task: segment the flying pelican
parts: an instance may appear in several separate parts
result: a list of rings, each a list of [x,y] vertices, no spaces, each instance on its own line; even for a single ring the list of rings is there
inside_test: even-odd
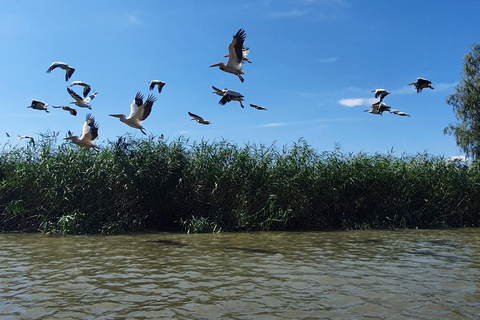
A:
[[[244,46],[242,46],[242,62],[245,62],[252,63],[247,57],[247,56],[249,53],[249,48]],[[229,55],[225,55],[224,57],[229,57]]]
[[[388,105],[380,101],[379,102],[372,104],[372,109],[363,110],[365,111],[363,112],[368,112],[372,114],[376,114],[383,115],[383,113],[384,111],[391,112],[391,106]]]
[[[229,102],[233,100],[233,101],[237,101],[239,102],[241,107],[244,108],[242,101],[244,101],[244,96],[241,94],[235,91],[228,89],[223,89],[221,90],[213,86],[211,87],[216,91],[212,92],[215,93],[220,96],[222,96],[221,101],[220,99],[219,104],[224,105]]]
[[[35,141],[33,137],[28,135],[24,135],[20,136],[19,134],[18,139],[18,140],[27,139],[29,139],[31,143],[34,143]]]
[[[187,113],[193,118],[190,120],[194,120],[201,124],[208,125],[212,122],[205,120],[201,117],[197,115],[190,112]]]
[[[120,119],[121,122],[123,122],[129,126],[140,130],[143,134],[147,135],[143,130],[142,122],[148,117],[151,112],[153,104],[157,100],[156,97],[151,94],[147,97],[145,104],[143,101],[144,96],[138,91],[135,98],[131,104],[130,108],[131,108],[130,114],[127,118],[124,114],[109,114],[109,115]]]
[[[161,93],[163,86],[164,88],[165,82],[158,80],[152,80],[148,83],[150,84],[149,89],[151,92],[154,88],[157,84],[158,92]]]
[[[410,117],[410,115],[408,113],[402,112],[398,110],[392,110],[392,113],[400,116],[406,116]]]
[[[246,34],[243,29],[239,29],[239,31],[233,37],[232,41],[228,47],[229,52],[227,64],[226,65],[222,62],[209,66],[212,67],[218,67],[223,71],[237,75],[241,82],[244,82],[244,78],[240,75],[244,74],[242,67],[242,50],[245,38],[246,38]]]
[[[251,104],[250,104],[251,107],[256,109],[259,110],[268,110],[265,108],[257,105]]]
[[[434,88],[429,80],[419,77],[418,77],[416,82],[410,83],[408,84],[410,85],[414,85],[417,91],[417,93],[419,93],[423,90],[421,89],[429,88],[434,89]]]
[[[42,101],[36,100],[37,99],[32,99],[31,105],[26,108],[30,108],[38,110],[43,110],[49,113],[49,110],[48,112],[47,107],[49,104]]]
[[[84,99],[79,95],[71,89],[67,87],[67,92],[76,100],[72,102],[69,103],[77,105],[78,107],[82,107],[87,108],[91,110],[92,109],[90,105],[89,104],[95,97],[97,94],[97,92],[95,92],[91,95],[87,97]]]
[[[74,81],[70,83],[69,87],[76,86],[74,85],[79,85],[84,87],[83,91],[83,95],[85,99],[91,91],[91,86],[88,84],[84,82],[80,81]]]
[[[375,93],[375,98],[379,98],[380,96],[380,101],[384,101],[382,100],[389,94],[391,93],[384,89],[377,89],[370,91]]]
[[[86,116],[86,120],[83,125],[82,131],[82,135],[79,137],[73,135],[71,131],[68,131],[68,137],[65,138],[65,140],[71,140],[75,144],[81,147],[87,148],[91,148],[98,152],[100,148],[94,144],[94,140],[98,137],[98,125],[95,121],[95,118],[89,112]]]
[[[67,82],[73,74],[75,70],[75,69],[67,64],[62,62],[53,62],[47,70],[46,72],[49,73],[53,70],[58,67],[66,71],[65,78]]]
[[[60,108],[64,110],[69,112],[71,115],[76,116],[77,114],[77,113],[76,109],[72,108],[68,106],[51,106],[54,108]]]

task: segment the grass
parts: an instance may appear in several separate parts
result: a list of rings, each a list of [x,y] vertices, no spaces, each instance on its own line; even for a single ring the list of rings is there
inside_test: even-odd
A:
[[[0,166],[0,231],[20,230],[70,234],[84,234],[97,233],[108,234],[148,230],[195,232],[213,232],[267,230],[316,230],[335,229],[477,227],[480,223],[480,174],[478,163],[464,164],[425,154],[395,156],[391,154],[345,154],[337,148],[330,152],[317,152],[302,140],[289,147],[282,147],[247,144],[241,147],[225,141],[213,142],[204,141],[191,143],[183,138],[167,141],[151,137],[139,140],[124,136],[109,143],[98,153],[63,142],[59,144],[54,133],[46,133],[38,142],[29,142],[23,147],[5,145],[1,151]]]

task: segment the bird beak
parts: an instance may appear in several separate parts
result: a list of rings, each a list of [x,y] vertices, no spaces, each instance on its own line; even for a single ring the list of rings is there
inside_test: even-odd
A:
[[[220,65],[220,63],[216,63],[218,64],[211,65],[208,67],[216,67]]]

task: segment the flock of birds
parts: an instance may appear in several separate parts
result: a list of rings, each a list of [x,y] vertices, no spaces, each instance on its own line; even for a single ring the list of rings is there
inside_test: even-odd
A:
[[[242,67],[243,62],[251,63],[247,57],[249,53],[249,48],[244,45],[246,33],[242,28],[234,36],[228,47],[228,60],[226,64],[222,62],[215,64],[209,67],[214,67],[218,66],[220,70],[236,75],[243,84],[244,79],[241,75],[245,74]],[[139,130],[146,135],[142,122],[147,119],[151,112],[154,103],[157,99],[153,94],[149,94],[144,102],[144,95],[138,91],[130,106],[130,113],[127,117],[125,114],[109,114],[109,116],[116,117],[122,122],[131,127]],[[99,127],[92,113],[87,113],[85,122],[82,127],[82,134],[79,136],[75,135],[69,130],[66,139],[81,147],[94,149],[95,151],[99,151],[99,146],[94,143],[98,136]],[[76,80],[70,83],[67,87],[67,92],[75,100],[69,103],[81,108],[92,109],[91,104],[92,100],[97,96],[98,92],[90,93],[92,89],[88,83]],[[232,101],[238,101],[243,109],[244,96],[238,92],[228,89],[219,89],[213,86],[214,93],[222,97],[218,103],[222,105]],[[65,81],[69,81],[76,69],[64,62],[53,62],[47,70],[47,74],[58,68],[65,71]],[[31,105],[27,108],[49,112],[48,108],[49,104],[39,100],[32,99]],[[165,84],[165,82],[158,80],[151,80],[149,83],[149,90],[153,91],[156,85],[160,94]],[[189,111],[188,114],[193,120],[208,126],[211,122]],[[78,111],[72,107],[63,105],[51,107],[58,108],[65,110],[75,117]],[[79,86],[83,87],[82,96],[73,90],[74,86]],[[266,110],[266,108],[256,105],[250,104],[251,107],[260,110]],[[19,136],[19,139],[29,138],[32,142],[34,137],[26,136]]]
[[[392,110],[390,105],[383,102],[383,100],[386,96],[390,94],[390,92],[384,89],[377,89],[370,91],[375,94],[375,98],[379,98],[380,100],[372,104],[372,108],[370,109],[364,110],[364,112],[368,112],[374,114],[383,115],[383,112],[387,112],[392,113],[396,115],[403,116],[410,116],[408,113],[397,110]],[[413,85],[416,89],[417,93],[423,92],[421,91],[426,88],[435,89],[432,85],[431,81],[420,77],[418,77],[416,82],[409,83],[409,85]]]
[[[248,58],[249,48],[244,45],[246,34],[245,30],[239,28],[228,47],[228,59],[227,63],[222,62],[209,66],[216,67],[223,71],[237,76],[242,83],[244,82],[243,62],[252,63]],[[109,116],[118,118],[120,121],[133,128],[138,129],[144,134],[146,134],[142,122],[146,120],[150,114],[154,103],[157,99],[153,94],[149,94],[145,102],[143,93],[138,92],[130,106],[130,113],[127,117],[125,114],[109,114]],[[92,113],[88,113],[82,128],[82,135],[76,136],[69,130],[66,139],[81,147],[90,148],[99,151],[99,147],[93,142],[97,139],[99,128]],[[96,91],[91,94],[91,86],[83,81],[73,81],[67,87],[67,92],[75,100],[69,103],[82,108],[92,109],[91,103],[98,93]],[[374,89],[375,98],[379,98],[379,101],[373,104],[371,109],[364,110],[364,112],[381,115],[386,112],[401,116],[410,116],[406,113],[398,110],[392,110],[391,106],[383,102],[384,98],[391,93],[384,89]],[[238,101],[241,107],[244,108],[243,102],[245,97],[240,93],[230,89],[220,89],[213,86],[213,92],[221,97],[219,104],[224,105],[232,101]],[[47,74],[58,68],[65,70],[65,81],[69,81],[76,69],[63,62],[53,62],[47,70]],[[427,88],[434,89],[430,81],[419,77],[416,82],[411,83],[408,85],[414,85],[418,93]],[[39,100],[32,99],[31,105],[27,107],[37,110],[42,110],[49,113],[47,108],[49,104]],[[152,91],[157,85],[158,93],[161,93],[162,89],[165,85],[165,82],[158,80],[151,80],[149,83],[149,90]],[[188,114],[194,121],[204,125],[209,125],[211,122],[189,111]],[[77,113],[76,109],[69,106],[51,106],[54,108],[60,108],[75,116]],[[71,88],[77,86],[83,87],[82,97]],[[266,108],[256,105],[250,104],[251,107],[260,110],[266,110]],[[33,142],[33,138],[29,136],[20,136],[19,139],[24,138],[30,138]]]

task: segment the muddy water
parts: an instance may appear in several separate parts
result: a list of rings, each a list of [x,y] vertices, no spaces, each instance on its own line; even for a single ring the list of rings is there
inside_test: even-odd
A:
[[[0,234],[0,319],[351,319],[355,318],[394,319],[480,319],[480,229],[460,229],[456,230],[436,230],[270,233],[212,234],[191,235],[181,234],[140,234],[120,236],[83,236],[49,237],[39,234]]]

